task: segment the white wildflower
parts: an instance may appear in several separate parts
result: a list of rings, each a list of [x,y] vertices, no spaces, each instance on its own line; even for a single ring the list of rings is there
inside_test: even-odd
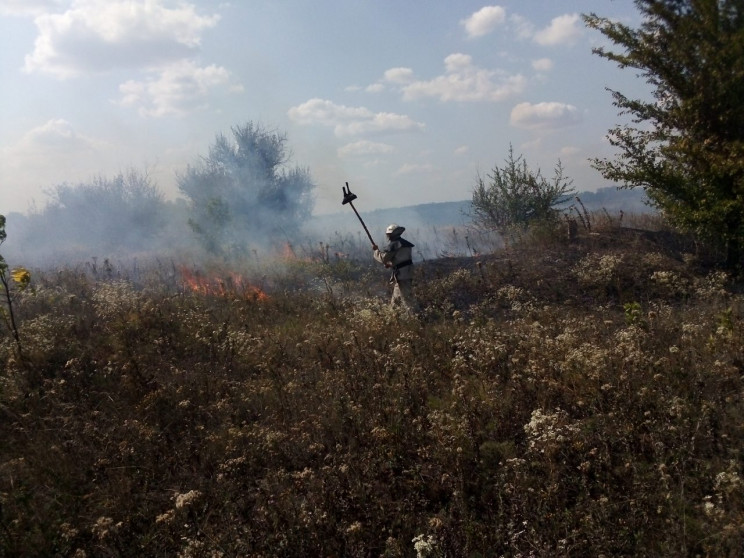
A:
[[[435,553],[438,551],[436,538],[432,535],[426,535],[420,534],[412,539],[416,553],[416,558],[425,558],[436,555]]]
[[[176,509],[181,509],[185,507],[189,506],[196,502],[201,496],[201,492],[197,490],[192,490],[185,493],[175,495],[175,505]]]

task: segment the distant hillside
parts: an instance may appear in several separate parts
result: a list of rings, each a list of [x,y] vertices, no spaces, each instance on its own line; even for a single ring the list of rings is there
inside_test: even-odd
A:
[[[465,225],[471,221],[469,215],[471,200],[430,203],[408,206],[364,211],[363,206],[357,208],[373,236],[377,237],[388,224],[393,222],[401,224],[410,229],[426,229]],[[621,210],[626,213],[650,213],[654,210],[645,203],[647,199],[644,190],[621,190],[614,187],[607,187],[594,192],[582,192],[577,195],[588,212],[605,210],[612,214],[617,214]],[[359,223],[351,208],[338,213],[316,216],[311,223],[311,228],[320,231],[335,231],[358,230]]]
[[[640,189],[618,189],[614,187],[599,188],[596,192],[581,192],[578,196],[589,212],[604,209],[611,213],[616,213],[622,210],[626,213],[653,213],[656,211],[647,204],[648,200],[644,190]]]

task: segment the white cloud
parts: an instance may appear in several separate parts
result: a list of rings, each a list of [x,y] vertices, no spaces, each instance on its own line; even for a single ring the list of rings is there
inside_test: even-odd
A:
[[[0,15],[23,16],[32,17],[57,9],[61,4],[60,0],[0,0]]]
[[[363,91],[370,93],[379,93],[389,88],[388,85],[403,85],[413,81],[413,72],[410,68],[396,67],[385,71],[383,77],[378,81],[365,87]],[[346,91],[353,91],[354,89],[347,87]]]
[[[466,19],[462,20],[461,23],[465,28],[469,37],[473,38],[483,36],[493,31],[496,27],[504,22],[506,13],[504,8],[500,6],[485,6]]]
[[[65,78],[89,72],[102,72],[116,68],[157,68],[192,55],[200,45],[202,31],[216,25],[219,15],[205,16],[198,15],[193,4],[181,2],[171,7],[163,0],[74,0],[69,9],[62,13],[48,13],[38,16],[35,20],[38,30],[34,51],[26,57],[25,69],[29,72],[42,72]]]
[[[42,125],[32,129],[23,136],[17,147],[21,151],[42,150],[46,152],[53,151],[67,153],[78,150],[94,150],[98,142],[77,133],[71,124],[66,119],[52,119]]]
[[[424,129],[424,124],[415,121],[408,116],[392,113],[375,113],[364,107],[350,107],[339,105],[327,100],[315,98],[289,109],[288,114],[289,118],[300,125],[321,125],[334,128],[335,135],[339,137],[369,134],[374,133],[417,131]]]
[[[377,113],[372,115],[368,119],[345,123],[341,123],[336,126],[336,135],[341,136],[347,136],[362,135],[372,133],[394,132],[421,130],[424,128],[424,124],[416,122],[408,116],[392,113]]]
[[[510,123],[517,128],[532,129],[554,129],[561,128],[577,124],[581,121],[581,115],[575,106],[568,104],[553,102],[545,102],[534,104],[526,102],[517,105],[511,110]]]
[[[582,34],[582,29],[579,24],[580,18],[578,14],[566,14],[554,18],[549,26],[535,33],[534,38],[535,42],[543,46],[553,46],[561,44],[573,43]]]
[[[533,69],[539,72],[545,72],[551,70],[553,67],[553,61],[548,58],[542,58],[535,60],[533,60],[532,65]]]
[[[511,76],[501,72],[479,68],[472,63],[472,56],[456,53],[445,58],[445,74],[428,81],[418,81],[410,83],[403,88],[403,96],[405,100],[413,100],[424,97],[433,97],[438,98],[442,101],[501,101],[523,91],[526,85],[526,78],[519,74]]]
[[[338,156],[342,158],[346,157],[385,154],[393,152],[393,147],[388,144],[376,142],[372,142],[367,140],[361,140],[341,147],[337,150]]]
[[[466,71],[472,67],[472,56],[460,53],[455,53],[446,57],[444,61],[447,72],[455,73],[459,71]]]
[[[181,115],[192,109],[202,107],[211,90],[218,87],[227,86],[234,91],[241,91],[240,86],[230,86],[230,74],[225,68],[212,65],[200,68],[190,61],[184,61],[165,68],[156,78],[143,81],[131,80],[120,85],[121,98],[119,104],[130,107],[139,107],[139,111],[142,116],[160,117],[172,115]]]
[[[0,175],[8,188],[0,192],[1,201],[10,202],[16,193],[22,191],[27,199],[43,195],[43,188],[68,181],[82,180],[91,174],[89,161],[94,160],[99,164],[106,159],[106,153],[109,147],[105,142],[80,134],[69,121],[60,118],[50,120],[26,132],[16,143],[0,149]]]
[[[314,98],[300,105],[290,108],[287,115],[294,121],[303,125],[308,125],[319,124],[329,126],[334,126],[339,122],[344,121],[370,118],[373,114],[368,109],[360,107],[349,107],[342,105],[338,105],[328,100]]]
[[[430,164],[414,164],[408,163],[403,165],[397,170],[393,174],[396,176],[414,174],[429,173],[435,171],[434,167]]]
[[[462,155],[466,154],[469,150],[469,146],[465,145],[457,147],[454,151],[454,155]]]
[[[577,147],[571,146],[565,146],[560,149],[560,155],[565,157],[569,157],[577,155],[581,153],[581,149]]]
[[[534,35],[534,27],[532,23],[521,15],[514,14],[509,17],[511,26],[519,39],[531,39]]]
[[[520,148],[523,152],[534,151],[539,150],[543,148],[543,137],[538,136],[530,140],[521,143]]]
[[[408,83],[412,81],[413,74],[413,70],[409,68],[402,67],[398,67],[387,70],[384,74],[384,80],[388,82],[399,84],[403,84]]]

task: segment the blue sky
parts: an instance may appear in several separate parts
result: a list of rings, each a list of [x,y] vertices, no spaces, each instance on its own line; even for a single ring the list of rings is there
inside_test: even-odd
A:
[[[549,178],[559,158],[578,191],[608,186],[587,159],[613,155],[604,135],[620,119],[606,86],[636,97],[645,95],[644,84],[632,70],[621,70],[590,52],[604,38],[584,27],[579,14],[592,12],[638,26],[639,18],[631,0],[511,0],[492,4],[467,0],[241,0],[0,0],[0,214],[43,207],[48,199],[45,192],[57,184],[85,182],[132,168],[146,170],[168,198],[178,197],[176,176],[206,153],[218,133],[230,133],[230,127],[251,121],[287,134],[293,163],[308,168],[316,184],[317,213],[341,211],[341,186],[348,180],[362,210],[469,199],[476,179],[504,161],[510,145]]]

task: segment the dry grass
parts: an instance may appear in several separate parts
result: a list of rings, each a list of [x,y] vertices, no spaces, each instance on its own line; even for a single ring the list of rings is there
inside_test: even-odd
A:
[[[294,262],[281,274],[255,272],[256,281],[270,295],[266,301],[234,288],[213,295],[188,293],[171,269],[156,268],[130,273],[79,268],[35,275],[35,288],[15,298],[25,358],[20,359],[8,333],[0,340],[0,556],[739,556],[744,545],[743,429],[744,305],[740,283],[708,266],[694,245],[664,235],[609,226],[581,232],[574,244],[543,235],[482,258],[448,258],[417,266],[420,317],[401,317],[388,310],[382,270],[351,260],[325,258]]]

